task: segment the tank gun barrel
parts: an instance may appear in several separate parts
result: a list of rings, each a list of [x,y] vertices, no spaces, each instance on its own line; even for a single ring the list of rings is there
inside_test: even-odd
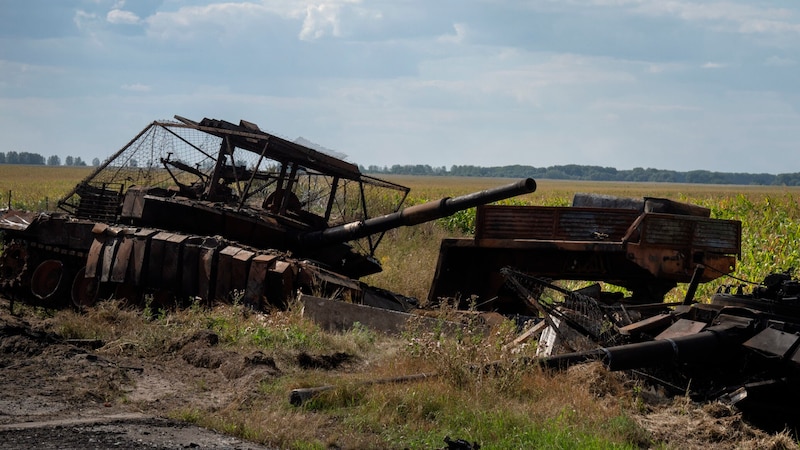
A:
[[[303,246],[316,246],[359,239],[367,236],[403,226],[411,226],[449,216],[459,211],[524,194],[534,192],[536,188],[536,182],[531,178],[525,178],[513,183],[503,186],[456,197],[448,197],[422,204],[409,207],[393,213],[360,221],[356,221],[325,229],[301,234],[298,239]]]

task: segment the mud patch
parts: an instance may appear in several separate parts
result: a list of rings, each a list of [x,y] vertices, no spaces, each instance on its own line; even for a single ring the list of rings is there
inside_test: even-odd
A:
[[[345,363],[350,361],[353,357],[347,353],[339,352],[329,355],[310,355],[304,352],[298,355],[297,360],[298,366],[305,370],[312,369],[333,370],[337,369]]]

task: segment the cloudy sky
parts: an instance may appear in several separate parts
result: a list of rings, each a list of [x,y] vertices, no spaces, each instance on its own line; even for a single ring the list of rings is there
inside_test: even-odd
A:
[[[800,1],[541,0],[0,0],[0,150],[102,159],[123,146],[151,121],[180,115],[197,121],[206,116],[236,122],[243,118],[289,140],[300,136],[347,155],[349,160],[362,165],[427,164],[435,167],[468,164],[481,166],[586,164],[612,167],[762,173],[800,172]]]

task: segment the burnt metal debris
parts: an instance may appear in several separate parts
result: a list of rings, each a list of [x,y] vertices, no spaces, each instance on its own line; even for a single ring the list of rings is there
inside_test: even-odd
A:
[[[477,295],[484,307],[535,316],[544,322],[538,337],[536,362],[552,369],[564,369],[576,364],[599,360],[611,370],[626,370],[668,394],[687,395],[698,401],[719,400],[735,406],[752,422],[765,428],[800,427],[797,405],[800,401],[800,284],[790,272],[771,274],[755,284],[732,276],[741,249],[741,225],[738,221],[711,219],[706,209],[662,199],[637,200],[578,194],[570,207],[479,207],[476,239],[445,239],[431,296],[446,294]],[[723,285],[710,299],[694,299],[699,284],[726,275],[735,283]],[[679,283],[688,283],[684,298],[668,304],[663,296]],[[631,295],[603,291],[597,281],[627,288]],[[474,270],[458,263],[471,255],[481,262]],[[454,271],[472,270],[460,285],[452,277]],[[572,290],[565,288],[565,280],[585,287]]]
[[[650,383],[676,395],[687,395],[698,401],[719,400],[737,407],[749,421],[765,428],[780,430],[785,427],[796,428],[800,425],[798,406],[800,400],[800,283],[788,273],[770,275],[749,290],[742,285],[726,285],[711,297],[710,302],[676,306],[623,327],[615,328],[618,338],[615,345],[600,345],[585,350],[544,356],[539,361],[547,367],[563,369],[573,365],[599,360],[612,371],[621,370],[631,371]]]
[[[535,191],[534,179],[523,179],[505,186],[401,209],[409,188],[363,174],[355,164],[265,132],[254,124],[243,120],[238,124],[207,118],[199,122],[176,116],[174,121],[154,121],[58,202],[57,212],[1,211],[0,215],[4,251],[0,259],[0,289],[13,298],[48,307],[87,306],[106,295],[139,303],[147,295],[155,303],[167,305],[187,299],[232,300],[232,295],[254,308],[283,308],[299,292],[406,311],[413,299],[365,285],[359,278],[382,271],[374,253],[387,229],[421,224],[468,208]]]

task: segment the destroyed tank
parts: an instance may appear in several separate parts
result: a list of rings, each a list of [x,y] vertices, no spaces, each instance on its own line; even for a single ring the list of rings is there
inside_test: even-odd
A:
[[[662,198],[649,197],[638,199],[590,194],[575,194],[572,206],[557,207],[525,205],[482,205],[477,208],[473,238],[449,238],[442,241],[439,257],[428,301],[433,303],[442,298],[460,298],[465,307],[465,299],[475,299],[480,308],[510,314],[538,314],[537,310],[506,289],[502,269],[507,266],[526,274],[552,280],[598,281],[624,288],[631,293],[626,303],[643,304],[662,302],[666,294],[680,283],[707,282],[732,272],[741,253],[741,221],[711,218],[708,208]],[[597,292],[597,298],[610,302],[621,300],[617,292]]]
[[[388,229],[412,226],[466,209],[534,191],[537,184],[531,179],[459,197],[444,199],[400,209],[409,192],[407,187],[360,173],[358,166],[321,151],[266,133],[254,124],[243,120],[238,124],[207,118],[197,122],[176,115],[174,121],[154,121],[61,199],[55,212],[2,211],[0,217],[4,248],[0,261],[0,288],[8,296],[46,307],[87,306],[106,296],[137,302],[145,300],[166,305],[178,301],[227,299],[243,302],[255,308],[285,307],[298,291],[393,309],[408,309],[408,298],[366,285],[359,278],[382,271],[374,252]]]
[[[746,419],[763,428],[779,431],[787,427],[796,430],[800,423],[800,316],[800,283],[789,272],[771,274],[760,283],[748,289],[744,284],[722,286],[707,303],[689,302],[618,329],[620,344],[543,357],[537,361],[547,367],[561,369],[588,362],[600,361],[613,371],[629,371],[672,395],[687,395],[698,401],[718,400],[740,409]]]

